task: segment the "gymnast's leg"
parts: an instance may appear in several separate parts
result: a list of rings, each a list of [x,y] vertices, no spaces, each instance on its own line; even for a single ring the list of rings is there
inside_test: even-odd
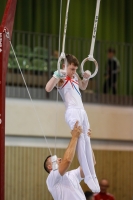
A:
[[[83,128],[83,131],[85,139],[85,149],[87,161],[91,174],[95,183],[96,184],[98,192],[100,192],[100,189],[98,181],[96,175],[94,166],[94,162],[93,157],[91,145],[90,138],[88,135],[88,131],[90,127],[88,120],[88,118],[86,113],[84,110],[85,114],[84,112]]]
[[[84,134],[82,133],[79,138],[78,141],[76,151],[77,149],[77,154],[79,162],[81,166],[85,176],[84,180],[85,182],[88,186],[94,193],[97,192],[97,188],[92,177],[90,170],[88,166],[88,164],[86,156],[85,145],[85,141]],[[68,109],[66,112],[65,117],[66,121],[70,127],[71,129],[72,130],[76,121],[79,121],[79,125],[82,126],[82,112],[80,110],[82,109]]]

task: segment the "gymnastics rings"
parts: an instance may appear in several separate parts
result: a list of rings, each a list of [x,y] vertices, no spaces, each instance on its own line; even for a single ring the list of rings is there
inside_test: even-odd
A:
[[[95,70],[93,74],[89,77],[89,79],[92,78],[97,74],[98,70],[98,64],[97,62],[93,57],[94,48],[96,35],[97,30],[98,18],[99,14],[100,2],[102,0],[97,0],[96,10],[94,22],[93,31],[91,44],[90,53],[87,58],[84,59],[81,64],[81,72],[82,76],[84,74],[84,70],[83,68],[86,61],[90,61],[94,62],[95,66]]]

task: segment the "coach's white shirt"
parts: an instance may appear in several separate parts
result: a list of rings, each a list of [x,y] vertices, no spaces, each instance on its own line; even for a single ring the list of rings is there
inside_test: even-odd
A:
[[[76,169],[65,173],[63,176],[61,176],[58,170],[52,171],[50,173],[46,181],[48,189],[52,195],[54,199],[55,200],[86,200],[85,196],[80,185],[80,181],[82,180],[80,173],[80,167]]]

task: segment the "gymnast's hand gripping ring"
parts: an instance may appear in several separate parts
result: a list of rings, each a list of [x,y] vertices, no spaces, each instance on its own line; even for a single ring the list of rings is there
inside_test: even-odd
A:
[[[90,61],[94,62],[95,66],[95,70],[93,74],[89,77],[89,79],[92,78],[97,74],[98,70],[98,65],[97,61],[93,58],[94,57],[90,55],[82,61],[81,66],[81,72],[82,76],[84,73],[84,69],[83,68],[86,61]]]

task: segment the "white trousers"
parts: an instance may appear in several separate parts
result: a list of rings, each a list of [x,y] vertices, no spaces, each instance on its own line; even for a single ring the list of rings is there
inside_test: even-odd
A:
[[[68,108],[66,111],[65,115],[65,119],[67,123],[71,129],[72,131],[76,122],[77,121],[78,121],[80,126],[82,127],[83,133],[81,133],[80,137],[79,137],[76,149],[78,158],[80,165],[81,166],[84,173],[85,177],[86,180],[90,178],[91,178],[96,175],[95,172],[94,164],[93,159],[93,155],[90,141],[90,137],[88,135],[88,131],[90,127],[90,126],[86,112],[84,109],[76,108]]]

